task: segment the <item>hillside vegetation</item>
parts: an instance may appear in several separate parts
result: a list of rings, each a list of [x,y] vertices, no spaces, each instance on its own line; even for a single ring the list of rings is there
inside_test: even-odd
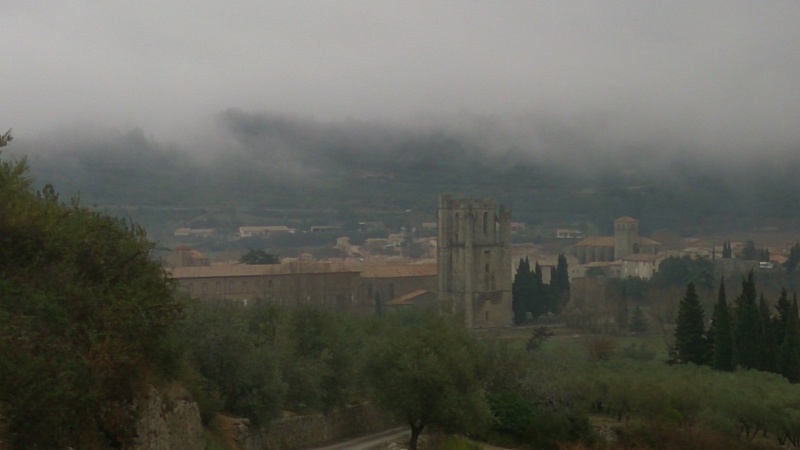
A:
[[[130,440],[136,413],[130,406],[149,376],[168,372],[176,359],[165,338],[182,315],[182,304],[173,294],[173,287],[159,264],[151,259],[152,246],[142,229],[130,223],[103,215],[82,207],[75,201],[63,203],[50,185],[34,192],[25,161],[13,162],[3,160],[0,164],[0,381],[0,435],[15,448],[100,448],[120,445]]]
[[[122,133],[106,130],[91,135],[66,133],[55,143],[41,143],[46,152],[35,158],[36,175],[55,184],[63,192],[80,192],[87,201],[104,205],[211,206],[215,205],[252,206],[283,209],[362,210],[412,210],[433,213],[437,193],[482,197],[493,196],[514,210],[515,218],[527,222],[588,220],[602,225],[621,215],[629,215],[660,227],[686,226],[728,228],[778,218],[799,218],[795,204],[800,203],[799,158],[790,152],[781,157],[725,159],[724,155],[706,155],[687,149],[662,149],[652,145],[600,150],[579,139],[570,139],[568,130],[550,139],[559,143],[550,145],[510,139],[503,128],[477,121],[469,132],[445,127],[404,127],[366,122],[325,122],[268,114],[228,110],[217,116],[217,138],[194,150],[149,140],[142,129]],[[558,130],[540,130],[544,138]]]

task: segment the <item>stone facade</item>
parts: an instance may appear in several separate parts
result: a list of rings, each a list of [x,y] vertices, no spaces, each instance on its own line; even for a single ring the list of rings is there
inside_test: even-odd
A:
[[[383,305],[392,300],[418,290],[437,291],[436,264],[425,264],[349,267],[327,263],[294,261],[289,263],[272,265],[218,264],[205,267],[177,267],[171,270],[172,275],[183,291],[195,298],[203,300],[222,299],[245,302],[262,301],[281,307],[291,307],[312,305],[334,313],[352,313],[362,315],[382,314]]]
[[[362,289],[360,293],[366,301],[374,306],[374,310],[377,315],[382,315],[386,310],[386,305],[410,293],[421,290],[436,292],[438,280],[436,264],[417,264],[413,265],[375,266],[365,268],[361,273]]]
[[[290,264],[261,265],[227,264],[202,267],[178,267],[172,270],[172,275],[179,283],[182,289],[193,297],[203,300],[218,299],[236,300],[244,302],[257,300],[284,307],[291,307],[313,305],[335,313],[350,312],[369,314],[374,312],[374,306],[359,295],[361,284],[359,271],[336,267],[329,264],[317,263],[294,262]]]
[[[439,219],[437,256],[440,306],[443,311],[462,318],[469,328],[510,326],[512,322],[511,293],[511,274],[510,227],[511,215],[502,205],[497,209],[493,199],[454,199],[445,194],[439,197],[438,213]]]

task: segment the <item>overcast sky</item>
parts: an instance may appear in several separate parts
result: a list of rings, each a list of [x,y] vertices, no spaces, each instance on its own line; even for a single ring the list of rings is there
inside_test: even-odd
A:
[[[698,147],[759,149],[775,146],[796,146],[800,139],[800,2],[796,1],[522,1],[284,1],[242,0],[217,1],[159,0],[4,0],[1,14],[0,127],[14,126],[18,136],[76,124],[101,124],[122,129],[138,126],[157,139],[178,138],[214,114],[228,108],[312,116],[319,120],[356,120],[407,121],[433,116],[474,115],[538,117],[585,127],[610,141],[679,139]]]

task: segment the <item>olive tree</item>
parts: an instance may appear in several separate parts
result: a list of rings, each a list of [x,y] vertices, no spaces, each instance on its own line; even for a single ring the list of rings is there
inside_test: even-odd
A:
[[[416,449],[419,435],[428,426],[435,426],[451,432],[477,431],[487,425],[491,414],[483,392],[483,359],[478,343],[463,327],[445,318],[430,314],[388,319],[383,334],[370,349],[366,364],[366,375],[377,403],[408,424],[411,429],[410,448]]]

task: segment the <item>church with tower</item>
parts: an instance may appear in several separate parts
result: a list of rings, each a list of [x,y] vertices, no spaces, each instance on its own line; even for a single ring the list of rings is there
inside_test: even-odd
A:
[[[639,221],[626,215],[614,220],[614,236],[590,236],[576,243],[574,247],[574,255],[578,260],[578,264],[588,264],[596,262],[611,262],[633,257],[632,255],[657,255],[660,251],[660,244],[656,241],[639,235]]]

